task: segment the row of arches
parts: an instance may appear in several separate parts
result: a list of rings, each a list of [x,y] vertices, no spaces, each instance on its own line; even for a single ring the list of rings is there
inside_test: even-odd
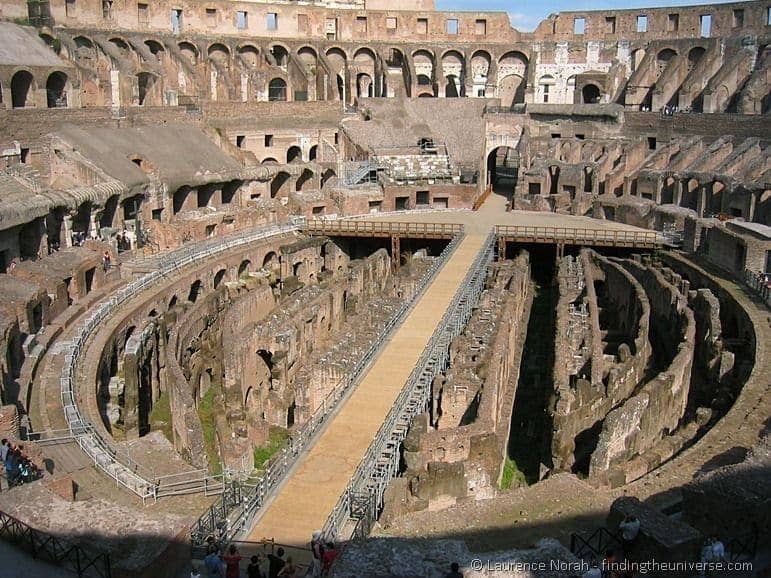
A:
[[[33,74],[27,70],[19,70],[11,77],[10,88],[11,108],[24,108],[36,105],[35,94],[37,90],[37,83]],[[45,85],[46,95],[46,108],[65,108],[69,106],[69,96],[71,85],[68,75],[61,71],[54,71],[48,75]],[[0,103],[3,102],[2,87],[0,87]]]

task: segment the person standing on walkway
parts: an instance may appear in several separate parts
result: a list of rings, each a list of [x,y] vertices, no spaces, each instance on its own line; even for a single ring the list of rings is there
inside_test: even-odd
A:
[[[226,578],[240,578],[240,562],[242,558],[235,545],[231,544],[227,553],[222,558],[226,566]]]

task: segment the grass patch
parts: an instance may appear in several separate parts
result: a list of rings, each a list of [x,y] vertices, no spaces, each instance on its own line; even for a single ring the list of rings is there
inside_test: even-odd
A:
[[[270,426],[269,434],[269,438],[266,445],[254,448],[254,468],[261,471],[267,461],[278,452],[285,443],[289,436],[288,430],[277,426]]]
[[[172,417],[170,407],[170,398],[167,392],[163,392],[158,398],[152,408],[149,420],[151,430],[161,431],[166,438],[173,444]]]
[[[507,490],[513,487],[527,486],[527,481],[525,475],[518,467],[515,461],[507,456],[504,463],[504,467],[500,486],[502,490]]]
[[[204,446],[210,466],[210,470],[214,475],[218,475],[222,473],[222,466],[217,446],[217,441],[215,421],[215,409],[214,405],[217,387],[212,384],[208,389],[206,393],[200,401],[198,407],[198,413],[202,428]]]

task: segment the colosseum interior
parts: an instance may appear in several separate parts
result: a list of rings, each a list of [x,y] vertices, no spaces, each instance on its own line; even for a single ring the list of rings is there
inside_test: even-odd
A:
[[[21,451],[0,480],[0,566],[12,576],[182,578],[212,550],[236,544],[244,558],[285,550],[303,574],[316,571],[309,541],[316,530],[339,551],[329,576],[445,576],[455,561],[465,576],[587,576],[610,556],[636,570],[651,561],[676,564],[671,572],[654,566],[648,575],[695,577],[694,562],[716,562],[709,576],[768,576],[771,560],[771,440],[771,4],[766,0],[674,7],[550,13],[530,32],[517,30],[504,11],[439,11],[432,0],[0,0],[0,434]],[[710,558],[703,547],[717,537],[726,551]],[[619,524],[637,520],[640,532],[629,538]],[[40,471],[22,475],[25,459]]]

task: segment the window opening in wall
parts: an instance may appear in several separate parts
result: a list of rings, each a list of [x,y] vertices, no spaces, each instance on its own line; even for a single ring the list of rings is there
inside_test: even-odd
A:
[[[417,21],[417,33],[420,34],[427,34],[428,32],[428,19],[424,18],[418,18]]]
[[[339,133],[337,132],[335,132],[334,137],[334,144],[337,145],[339,144]]]
[[[149,5],[145,3],[137,3],[138,23],[141,25],[147,25],[149,22]]]
[[[457,35],[459,30],[459,23],[457,19],[448,19],[446,22],[446,30],[447,34],[452,35]]]
[[[550,85],[546,84],[547,85],[543,85],[543,102],[548,104],[549,100]]]
[[[264,146],[267,147],[272,147],[273,145],[273,135],[271,134],[266,134],[264,138]]]
[[[581,35],[585,34],[586,22],[585,17],[574,18],[574,34]]]
[[[356,28],[358,33],[365,34],[367,33],[367,17],[357,17],[356,20]]]
[[[487,35],[487,21],[484,19],[477,19],[475,22],[475,35]]]
[[[217,21],[217,12],[216,8],[208,8],[205,10],[207,21],[207,25],[210,27],[216,27]]]
[[[649,137],[647,138],[648,142],[648,146],[649,150],[655,150],[657,145],[657,141],[656,137]]]
[[[616,30],[616,17],[606,17],[605,19],[606,29],[606,33],[613,34],[615,34]]]
[[[733,28],[740,28],[744,26],[744,9],[734,9],[733,12]]]
[[[65,0],[65,13],[66,17],[75,17],[76,0]]]
[[[243,30],[248,28],[248,13],[245,11],[236,11],[236,25],[237,29]]]
[[[578,133],[574,135],[577,140],[585,140],[585,134]]]
[[[112,0],[103,0],[102,3],[103,19],[112,19],[112,4],[113,4]]]
[[[237,135],[236,138],[236,145],[238,149],[243,148],[245,141],[245,135]]]
[[[159,221],[161,222],[163,209],[161,208],[159,209],[152,209],[151,214],[152,220]]]
[[[326,18],[325,23],[325,28],[326,38],[329,40],[335,40],[337,35],[337,18]]]
[[[298,24],[298,28],[299,32],[306,33],[309,31],[309,22],[307,14],[298,14],[297,16]]]
[[[700,22],[701,36],[706,38],[711,36],[711,29],[712,15],[710,14],[700,15]]]
[[[175,34],[179,34],[182,27],[182,23],[183,13],[182,9],[172,9],[171,14],[171,18],[172,32]]]
[[[647,32],[648,26],[648,17],[645,15],[639,15],[637,18],[637,32],[642,33]]]
[[[27,164],[29,157],[30,148],[21,148],[20,151],[20,162],[23,164]]]
[[[679,14],[669,14],[667,22],[667,31],[674,32],[678,31],[679,27]]]
[[[554,139],[560,139],[561,137],[561,133],[551,133],[551,138]]]
[[[386,20],[386,29],[388,30],[392,30],[392,31],[397,29],[397,18],[395,17],[387,17]]]
[[[416,205],[428,205],[430,201],[430,191],[416,191]]]
[[[771,25],[771,6],[767,7],[767,18],[766,25]]]
[[[277,13],[267,13],[266,18],[266,25],[268,30],[278,30],[278,17]]]

